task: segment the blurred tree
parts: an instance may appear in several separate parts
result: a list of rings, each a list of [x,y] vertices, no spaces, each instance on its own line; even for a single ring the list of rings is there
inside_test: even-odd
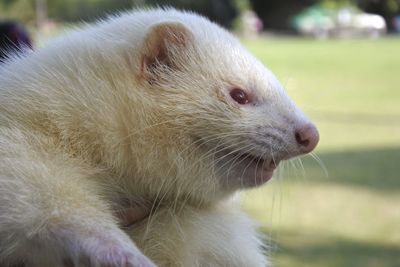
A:
[[[228,28],[232,26],[233,21],[239,13],[235,0],[147,0],[146,3],[153,6],[172,6],[181,9],[189,10],[194,11],[203,15],[207,17],[211,20],[216,22]]]
[[[295,0],[250,0],[251,3],[254,10],[263,21],[265,28],[281,30],[289,30],[289,24],[290,18],[299,13],[304,8],[318,2],[323,2],[326,4],[330,4],[337,7],[342,6],[356,5],[366,12],[371,13],[378,14],[384,17],[390,30],[393,26],[392,21],[395,15],[400,15],[400,0],[305,0],[301,1]]]
[[[357,4],[359,7],[367,12],[379,14],[385,18],[389,27],[392,26],[392,18],[396,15],[400,14],[400,0],[304,0],[302,1],[294,0],[190,0],[81,0],[46,0],[49,18],[61,21],[73,22],[80,21],[91,21],[105,16],[105,15],[129,9],[138,6],[172,6],[181,9],[192,10],[197,12],[226,27],[231,27],[234,20],[239,14],[239,12],[252,8],[263,21],[265,28],[281,30],[290,30],[289,24],[290,18],[300,12],[303,8],[321,1],[325,2],[329,1],[335,4],[345,3],[350,4]],[[35,2],[38,0],[0,0],[0,16],[4,19],[15,19],[25,24],[34,24],[36,15],[35,10]]]
[[[84,21],[92,21],[103,17],[108,14],[130,9],[139,6],[171,6],[179,9],[183,9],[195,11],[226,27],[231,27],[234,19],[239,13],[238,7],[245,8],[249,0],[111,0],[47,0],[47,13],[49,18],[59,21],[75,22]],[[33,23],[36,17],[35,10],[35,2],[38,0],[0,0],[0,16],[7,18],[12,18],[17,19],[25,23]]]
[[[252,6],[254,10],[261,19],[266,29],[274,29],[284,31],[290,31],[290,20],[293,16],[297,14],[304,8],[312,4],[319,2],[318,0],[305,0],[301,1],[295,0],[267,0],[269,1],[261,0],[250,0]]]
[[[80,21],[90,21],[101,18],[107,14],[114,13],[117,11],[121,11],[126,10],[131,8],[135,2],[134,0],[112,0],[114,1],[106,0],[71,0],[67,1],[61,0],[52,0],[48,2],[48,17],[58,20],[71,22]]]
[[[35,14],[34,1],[30,0],[1,0],[0,3],[0,15],[2,19],[10,19],[19,21],[24,24],[31,24],[31,25],[35,23]]]
[[[252,9],[251,5],[250,0],[235,0],[234,2],[239,11],[241,12]]]
[[[356,0],[357,5],[366,12],[378,14],[384,17],[389,30],[394,30],[394,26],[392,22],[394,17],[397,15],[400,15],[400,0]]]

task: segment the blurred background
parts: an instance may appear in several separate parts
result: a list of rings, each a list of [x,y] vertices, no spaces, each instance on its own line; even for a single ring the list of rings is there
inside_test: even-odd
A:
[[[58,35],[73,26],[105,17],[116,12],[144,6],[172,6],[196,11],[219,23],[239,36],[250,50],[279,77],[291,96],[320,129],[321,139],[320,144],[314,155],[287,163],[279,169],[277,177],[266,186],[247,192],[244,198],[245,209],[260,222],[261,229],[266,235],[265,241],[270,247],[269,253],[276,266],[339,267],[400,267],[400,37],[400,0],[213,0],[54,0],[0,0],[1,34],[34,47],[42,46],[50,37]]]

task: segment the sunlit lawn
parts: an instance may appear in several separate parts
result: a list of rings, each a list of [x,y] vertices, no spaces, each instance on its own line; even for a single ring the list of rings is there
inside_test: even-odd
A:
[[[271,257],[277,267],[297,267],[302,266],[317,267],[400,267],[400,42],[400,38],[389,38],[381,40],[349,40],[317,41],[301,39],[265,39],[247,41],[246,45],[279,77],[291,96],[319,127],[322,140],[315,154],[323,161],[323,166],[309,156],[302,159],[303,167],[296,161],[280,170],[279,178],[264,187],[245,194],[245,208],[261,222],[262,229],[269,237],[268,243],[271,247]]]

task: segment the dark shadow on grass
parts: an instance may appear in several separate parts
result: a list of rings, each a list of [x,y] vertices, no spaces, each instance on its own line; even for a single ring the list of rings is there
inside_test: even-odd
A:
[[[386,190],[395,191],[400,190],[400,148],[380,148],[375,149],[356,150],[344,151],[340,151],[320,153],[317,154],[324,164],[328,173],[328,177],[324,174],[323,170],[314,159],[307,155],[302,159],[305,171],[305,176],[307,181],[327,183],[336,183],[353,185],[365,187],[376,190]]]
[[[276,266],[280,266],[279,261],[285,262],[284,266],[309,266],[332,267],[400,267],[400,245],[393,245],[369,243],[334,237],[318,233],[294,233],[281,230],[278,238],[273,245],[273,251],[269,253],[276,262]],[[293,265],[286,265],[291,262]]]

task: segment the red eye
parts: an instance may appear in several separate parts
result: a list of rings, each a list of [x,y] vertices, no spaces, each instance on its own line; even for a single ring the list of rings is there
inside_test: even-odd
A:
[[[238,103],[242,105],[249,103],[249,100],[247,95],[246,92],[239,88],[235,88],[230,91],[230,95],[234,101],[235,100]]]

